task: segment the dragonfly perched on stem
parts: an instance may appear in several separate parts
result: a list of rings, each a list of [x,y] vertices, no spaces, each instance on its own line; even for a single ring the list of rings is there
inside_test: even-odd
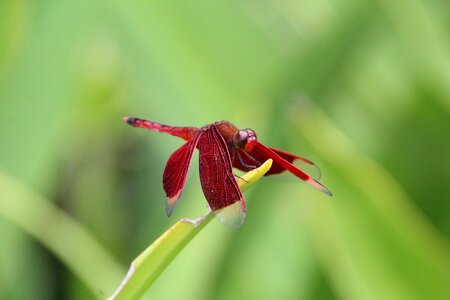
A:
[[[187,141],[169,157],[163,175],[163,188],[167,197],[166,204],[166,213],[170,216],[180,197],[183,190],[194,150],[199,149],[199,170],[201,186],[210,208],[219,218],[221,222],[230,227],[237,228],[245,221],[246,207],[244,198],[239,188],[232,170],[233,167],[247,172],[258,167],[268,159],[273,159],[273,166],[264,176],[277,174],[288,171],[306,183],[332,197],[331,192],[317,180],[320,175],[318,167],[312,162],[302,157],[266,146],[258,142],[255,132],[251,129],[240,130],[228,121],[220,121],[200,127],[176,127],[134,117],[124,117],[123,121],[133,126],[166,133],[183,139]],[[316,172],[308,172],[296,166],[294,162],[298,162],[305,166],[313,167]]]

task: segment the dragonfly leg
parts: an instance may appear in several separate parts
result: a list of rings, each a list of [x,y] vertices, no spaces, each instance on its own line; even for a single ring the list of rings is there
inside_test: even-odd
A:
[[[248,183],[248,181],[241,177],[235,174],[232,174],[237,178],[238,178],[243,181],[247,183]]]
[[[194,219],[184,218],[181,221],[189,223],[193,225],[194,227],[198,227],[208,216],[211,212],[211,209],[209,209],[207,213],[205,215],[193,220]]]
[[[241,165],[250,170],[256,169],[258,167],[255,165],[261,165],[261,163],[259,162],[254,158],[247,153],[248,152],[242,151],[240,151],[236,153],[241,164]],[[245,162],[242,158],[241,155],[242,153],[250,160],[256,164],[254,165],[250,165]]]

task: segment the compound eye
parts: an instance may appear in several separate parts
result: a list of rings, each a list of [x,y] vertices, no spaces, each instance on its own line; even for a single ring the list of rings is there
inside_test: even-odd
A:
[[[238,131],[233,138],[233,141],[236,147],[240,149],[246,148],[245,147],[247,143],[248,134],[247,131],[243,130]]]
[[[252,151],[252,150],[257,143],[257,139],[256,135],[254,131],[250,129],[248,129],[246,130],[247,134],[246,142],[244,150],[248,152]]]

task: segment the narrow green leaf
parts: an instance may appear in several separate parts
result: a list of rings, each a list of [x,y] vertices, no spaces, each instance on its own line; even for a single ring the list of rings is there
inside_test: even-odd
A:
[[[197,220],[182,219],[171,227],[160,237],[154,242],[132,262],[129,271],[116,291],[110,299],[120,300],[123,299],[138,299],[153,283],[176,256],[193,238],[199,232],[213,219],[214,215],[210,212]],[[270,168],[272,164],[272,160],[270,159],[258,168],[247,173],[237,180],[242,191],[244,191],[261,178]]]
[[[101,298],[101,293],[108,293],[114,289],[112,283],[118,280],[122,271],[122,267],[100,243],[79,223],[66,213],[55,206],[48,200],[0,172],[0,217],[9,221],[34,238],[43,245],[64,263],[91,291],[97,298]]]

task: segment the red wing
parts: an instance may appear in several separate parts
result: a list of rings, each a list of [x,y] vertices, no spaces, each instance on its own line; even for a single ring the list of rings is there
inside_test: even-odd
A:
[[[291,173],[304,181],[315,188],[331,196],[332,194],[330,191],[315,179],[303,171],[298,168],[290,162],[284,158],[289,155],[291,159],[293,155],[282,151],[269,148],[265,146],[260,143],[256,143],[256,144],[252,150],[249,154],[253,157],[255,157],[258,162],[261,158],[264,162],[265,159],[272,158],[274,162],[271,169],[276,166],[275,172],[269,173],[273,170],[271,170],[267,173],[276,174],[285,170],[289,171]]]
[[[166,202],[166,212],[168,216],[170,216],[181,195],[185,183],[191,159],[200,137],[202,133],[200,133],[191,140],[184,144],[173,153],[168,160],[163,175],[163,188],[166,194],[167,199]]]
[[[200,153],[199,158],[200,179],[204,194],[212,211],[216,213],[222,223],[230,227],[235,228],[239,227],[245,219],[246,209],[244,199],[233,174],[231,160],[227,145],[215,126],[211,125],[201,136],[199,140],[198,147]]]
[[[293,164],[305,173],[317,180],[321,178],[321,172],[318,166],[311,161],[302,157],[280,150],[268,147],[271,150],[276,153],[285,160]],[[278,174],[286,170],[283,166],[278,163],[274,163],[266,176],[267,175]]]
[[[234,157],[233,166],[241,170],[246,171],[251,171],[254,167],[258,167],[264,162],[271,157],[265,152],[260,150],[259,148],[255,147],[252,151],[246,152],[243,150],[237,150]],[[295,165],[299,169],[303,172],[309,175],[313,178],[317,180],[321,178],[321,173],[319,167],[311,161],[299,156],[280,150],[268,147],[266,147],[277,154],[283,159],[288,162]],[[271,168],[264,176],[279,174],[287,170],[287,169],[278,162],[274,161]]]

